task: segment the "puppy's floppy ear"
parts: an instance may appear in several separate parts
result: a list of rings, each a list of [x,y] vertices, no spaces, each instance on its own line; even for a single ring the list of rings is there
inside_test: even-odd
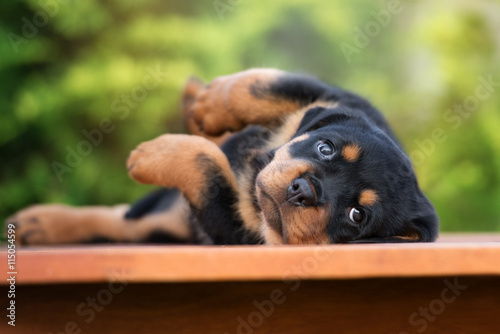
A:
[[[417,237],[417,241],[422,242],[431,242],[435,241],[438,235],[439,221],[438,217],[433,208],[433,212],[427,212],[426,214],[413,219],[409,225],[414,229]]]
[[[348,243],[396,243],[419,242],[431,242],[435,241],[438,235],[438,223],[439,219],[432,206],[429,201],[430,210],[424,212],[410,221],[406,223],[404,229],[400,235],[385,237],[377,237],[354,240]]]
[[[439,219],[434,207],[427,197],[418,188],[418,193],[417,198],[413,205],[415,205],[412,217],[409,222],[404,225],[403,231],[403,235],[401,239],[406,240],[403,238],[409,237],[415,241],[424,242],[431,242],[435,241],[438,235],[439,225]],[[406,241],[412,241],[411,239]]]
[[[307,111],[302,119],[298,129],[294,137],[297,137],[307,132],[315,130],[324,126],[330,125],[350,119],[354,116],[352,110],[342,107],[337,107],[334,109],[328,109],[324,107],[313,107]]]
[[[418,242],[418,240],[409,240],[404,237],[388,237],[386,238],[368,238],[355,240],[347,242],[347,243],[352,244],[362,244],[381,243],[401,243]]]

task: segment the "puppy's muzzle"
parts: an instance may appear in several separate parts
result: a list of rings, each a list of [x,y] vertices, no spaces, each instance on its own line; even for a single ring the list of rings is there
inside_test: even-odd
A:
[[[297,178],[292,181],[287,190],[287,201],[292,204],[296,206],[305,206],[303,207],[311,206],[315,204],[317,200],[313,189],[309,183],[305,178]]]

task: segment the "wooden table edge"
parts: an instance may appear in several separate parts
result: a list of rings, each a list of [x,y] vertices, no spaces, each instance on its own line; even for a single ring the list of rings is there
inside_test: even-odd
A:
[[[16,253],[16,284],[100,283],[118,280],[137,283],[172,282],[272,281],[301,279],[308,280],[382,278],[391,277],[481,276],[500,275],[500,242],[474,242],[354,245],[300,246],[152,246],[74,246],[19,248]],[[7,284],[9,270],[3,270],[2,286]],[[7,251],[1,251],[0,259],[7,265]]]

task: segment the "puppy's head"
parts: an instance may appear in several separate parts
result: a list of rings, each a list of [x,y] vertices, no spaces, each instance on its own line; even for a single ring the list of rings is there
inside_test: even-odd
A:
[[[432,205],[419,188],[410,160],[398,145],[385,133],[368,120],[361,112],[340,107],[334,109],[314,108],[307,112],[295,136],[290,142],[276,150],[273,159],[258,175],[256,181],[257,198],[263,215],[263,236],[268,244],[312,244],[350,242],[358,243],[369,242],[383,242],[434,241],[437,236],[438,218]]]

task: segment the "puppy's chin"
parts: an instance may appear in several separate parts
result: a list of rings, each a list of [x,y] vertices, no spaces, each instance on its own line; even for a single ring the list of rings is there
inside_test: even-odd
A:
[[[282,244],[284,243],[282,235],[283,235],[283,230],[282,219],[280,209],[280,205],[276,201],[269,193],[265,191],[262,185],[257,184],[257,195],[258,203],[260,207],[262,215],[261,232],[267,244]]]

